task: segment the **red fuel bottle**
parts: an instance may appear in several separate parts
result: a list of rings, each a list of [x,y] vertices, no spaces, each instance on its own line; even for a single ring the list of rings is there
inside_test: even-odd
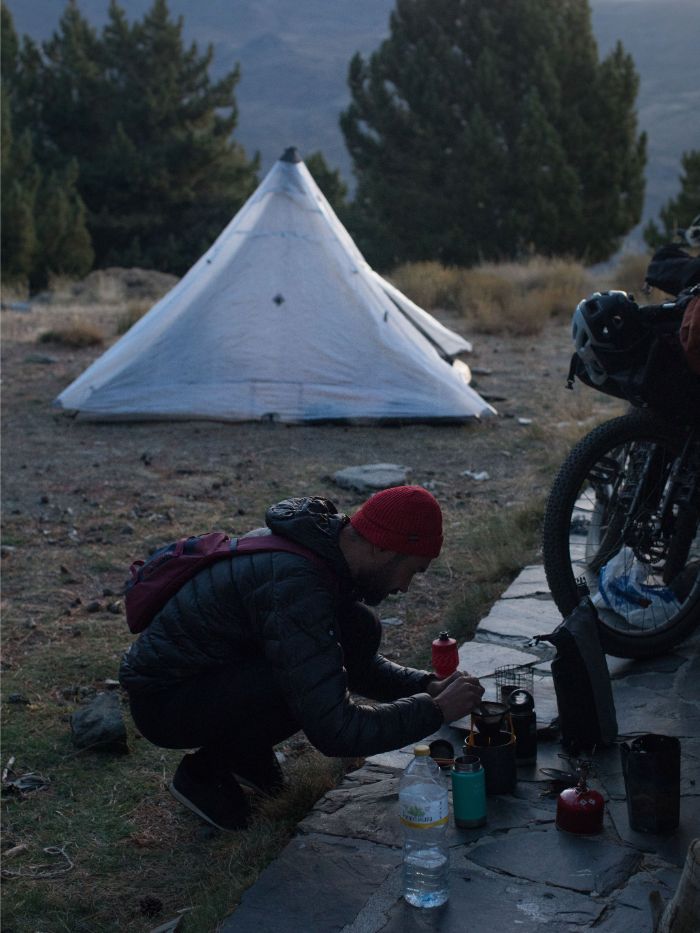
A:
[[[459,660],[457,643],[455,639],[449,636],[448,632],[441,632],[438,638],[432,642],[432,666],[435,673],[441,680],[451,675],[458,668]]]

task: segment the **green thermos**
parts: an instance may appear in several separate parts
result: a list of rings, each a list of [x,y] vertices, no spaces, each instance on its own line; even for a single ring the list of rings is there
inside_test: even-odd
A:
[[[485,774],[479,758],[475,755],[464,755],[455,758],[451,771],[454,819],[457,826],[463,828],[473,828],[484,825],[486,821],[486,807]]]

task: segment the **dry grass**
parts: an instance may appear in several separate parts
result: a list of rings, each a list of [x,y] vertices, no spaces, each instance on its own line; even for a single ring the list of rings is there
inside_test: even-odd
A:
[[[4,278],[0,279],[1,297],[3,305],[8,305],[14,302],[24,302],[28,300],[28,290],[26,282],[13,281],[9,281]]]
[[[437,262],[417,262],[403,265],[394,270],[389,277],[393,284],[419,306],[428,309],[440,308],[453,311],[459,309],[460,289],[460,280],[463,270],[446,267]]]
[[[623,290],[633,294],[638,301],[647,301],[642,289],[644,285],[646,271],[650,256],[643,254],[624,254],[615,265],[607,277],[609,282],[597,283],[598,290],[615,289]]]
[[[116,335],[120,336],[124,334],[148,312],[152,306],[152,302],[145,300],[139,301],[130,301],[127,306],[126,310],[118,319],[116,325]]]
[[[77,322],[68,326],[45,331],[39,335],[37,342],[41,344],[52,344],[72,348],[81,348],[95,346],[101,346],[104,342],[104,335],[98,327],[88,322]]]
[[[585,268],[580,263],[570,260],[535,257],[520,263],[488,263],[469,269],[446,268],[437,263],[420,263],[399,267],[391,276],[392,281],[414,301],[427,309],[443,308],[460,312],[471,332],[489,334],[506,333],[518,336],[538,334],[552,317],[570,314],[579,300],[591,291],[591,280]]]
[[[669,299],[670,295],[662,290],[645,286],[645,277],[651,254],[624,254],[609,272],[596,283],[596,288],[601,291],[607,289],[620,289],[632,294],[639,305],[660,304]]]
[[[543,499],[537,496],[521,506],[497,511],[487,508],[459,529],[454,541],[456,553],[462,566],[458,575],[459,584],[450,601],[447,616],[450,633],[460,641],[473,638],[479,622],[523,566],[536,559],[540,535],[540,525],[543,508]]]

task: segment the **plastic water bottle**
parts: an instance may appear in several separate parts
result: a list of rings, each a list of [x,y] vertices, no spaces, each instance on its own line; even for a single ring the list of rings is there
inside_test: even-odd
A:
[[[445,839],[448,820],[448,788],[438,765],[430,756],[429,746],[419,745],[414,748],[414,758],[404,771],[399,786],[400,817],[404,834],[403,860],[404,898],[411,905],[422,908],[438,907],[446,902],[449,896],[448,872],[449,866],[449,851]]]

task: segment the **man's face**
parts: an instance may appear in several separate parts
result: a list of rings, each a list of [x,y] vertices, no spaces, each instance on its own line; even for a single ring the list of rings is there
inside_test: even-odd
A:
[[[403,555],[390,552],[380,552],[380,556],[374,566],[366,570],[358,572],[354,582],[364,602],[371,606],[376,606],[389,595],[407,591],[415,574],[426,572],[431,561],[425,557],[409,555]]]

